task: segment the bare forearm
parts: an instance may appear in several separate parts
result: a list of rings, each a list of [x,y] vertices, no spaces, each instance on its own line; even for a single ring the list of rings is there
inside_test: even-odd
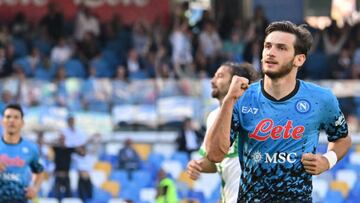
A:
[[[43,180],[43,171],[42,173],[36,174],[34,176],[33,181],[33,185],[36,189],[38,192],[41,186],[41,184]]]
[[[214,123],[208,131],[206,136],[205,143],[206,150],[207,154],[207,159],[212,162],[216,163],[222,161],[224,157],[227,153],[229,149],[230,145],[230,138],[231,120],[232,116],[233,108],[235,101],[234,99],[224,99],[223,103],[220,109],[220,111]]]
[[[199,160],[199,162],[202,170],[201,171],[201,172],[206,173],[213,173],[217,172],[217,169],[215,163],[211,162],[205,157]]]
[[[328,145],[328,151],[332,150],[333,151],[336,153],[338,160],[341,160],[346,154],[350,148],[351,146],[351,138],[349,135],[345,137],[338,140],[334,142],[330,142]]]

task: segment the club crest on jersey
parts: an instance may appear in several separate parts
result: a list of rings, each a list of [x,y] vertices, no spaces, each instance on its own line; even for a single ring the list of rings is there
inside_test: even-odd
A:
[[[297,100],[295,107],[297,111],[297,112],[302,113],[306,113],[310,111],[311,107],[310,102],[306,101],[308,100],[303,99],[298,101]]]

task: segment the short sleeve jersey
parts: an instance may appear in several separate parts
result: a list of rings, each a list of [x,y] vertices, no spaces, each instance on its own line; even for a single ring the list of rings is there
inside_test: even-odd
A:
[[[279,201],[282,202],[308,202],[312,201],[311,197],[312,187],[312,176],[304,170],[301,159],[303,153],[315,153],[318,143],[319,135],[321,130],[325,131],[330,142],[346,136],[348,132],[347,124],[341,111],[336,97],[329,90],[308,82],[297,80],[296,88],[292,93],[283,99],[279,100],[274,99],[264,91],[262,81],[252,84],[240,99],[236,103],[233,111],[231,131],[231,141],[238,137],[239,149],[239,157],[242,170],[239,192],[238,201],[257,202]]]
[[[0,173],[0,202],[10,202],[19,201],[26,202],[25,193],[25,189],[29,184],[32,177],[31,176],[32,173],[40,173],[43,171],[43,167],[39,161],[39,151],[37,145],[34,143],[24,139],[21,139],[19,143],[15,144],[8,144],[1,137],[0,142],[0,162],[6,165],[6,170]]]

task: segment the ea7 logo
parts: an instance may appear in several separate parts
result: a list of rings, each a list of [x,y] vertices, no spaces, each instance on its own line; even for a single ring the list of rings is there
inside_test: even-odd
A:
[[[255,113],[257,113],[259,109],[257,108],[250,107],[242,106],[242,111],[241,109],[242,113],[248,114],[247,113],[257,114]]]

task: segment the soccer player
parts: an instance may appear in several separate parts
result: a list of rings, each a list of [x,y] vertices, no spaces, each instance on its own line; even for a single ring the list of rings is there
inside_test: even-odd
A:
[[[314,84],[296,79],[297,71],[304,63],[312,43],[312,37],[309,31],[303,26],[298,26],[288,21],[272,22],[265,31],[265,39],[262,54],[262,69],[265,77],[258,82],[248,86],[248,78],[233,76],[229,90],[223,101],[218,115],[208,133],[205,142],[208,159],[213,162],[221,162],[226,155],[232,142],[238,137],[239,149],[239,159],[242,170],[238,198],[238,202],[312,202],[312,175],[320,174],[334,166],[338,160],[344,157],[351,146],[351,139],[348,135],[347,124],[341,111],[337,100],[330,90],[322,88]],[[325,130],[329,142],[327,154],[316,154],[317,147],[320,130]]]
[[[201,172],[208,173],[213,173],[218,172],[221,177],[222,183],[222,191],[221,189],[222,202],[227,203],[236,202],[239,184],[241,170],[237,152],[238,148],[237,138],[230,148],[224,159],[218,164],[209,161],[206,157],[206,153],[204,143],[200,149],[200,154],[204,157],[198,160],[192,160],[188,163],[187,172],[192,180],[197,180]],[[229,89],[230,84],[233,76],[236,75],[247,78],[251,81],[254,81],[257,77],[257,73],[250,64],[246,63],[238,64],[240,63],[226,62],[219,67],[211,81],[212,93],[212,97],[217,99],[221,105],[224,98]],[[206,125],[208,129],[212,125],[218,113],[220,108],[216,108],[208,115]]]
[[[4,130],[4,132],[0,142],[0,203],[25,203],[30,199],[34,198],[39,190],[42,180],[42,175],[43,167],[39,162],[39,152],[37,146],[33,143],[22,138],[20,134],[24,124],[22,108],[16,104],[10,104],[4,108],[2,123]],[[31,175],[34,175],[33,181],[31,181]]]

